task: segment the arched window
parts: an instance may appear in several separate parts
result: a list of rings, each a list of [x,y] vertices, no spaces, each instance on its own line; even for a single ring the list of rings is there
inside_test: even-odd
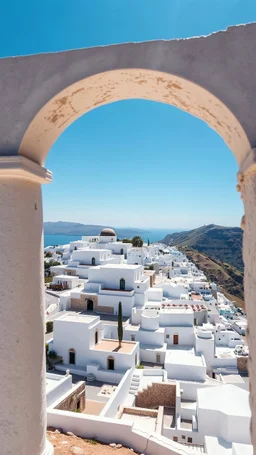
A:
[[[69,349],[69,364],[74,364],[75,366],[76,362],[76,351],[73,349]]]
[[[93,256],[92,261],[92,265],[95,266],[95,258]]]
[[[110,370],[114,370],[115,368],[115,361],[114,357],[110,356],[107,359],[107,369]]]
[[[125,290],[125,280],[126,279],[122,278],[120,280],[120,290]]]
[[[98,330],[96,330],[95,333],[95,345],[98,344]]]

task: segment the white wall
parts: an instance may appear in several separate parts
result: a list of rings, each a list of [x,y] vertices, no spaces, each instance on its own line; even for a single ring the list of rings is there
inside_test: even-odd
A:
[[[115,359],[115,370],[121,372],[131,368],[135,368],[135,358],[137,353],[137,359],[139,359],[139,345],[134,343],[134,350],[130,353],[106,351],[93,349],[90,350],[89,361],[99,364],[101,369],[108,369],[108,364],[107,360],[110,355]]]
[[[197,389],[202,388],[214,386],[218,386],[221,384],[216,381],[216,385],[212,380],[212,384],[199,382],[185,381],[179,381],[180,385],[180,389],[182,390],[182,399],[187,400],[196,401],[197,399]]]
[[[115,417],[118,411],[120,406],[122,406],[129,392],[131,383],[132,375],[133,377],[134,368],[128,370],[123,377],[114,393],[111,396],[107,403],[103,409],[100,414],[101,417]]]
[[[160,314],[160,326],[167,327],[167,326],[172,327],[193,327],[194,323],[194,316],[193,312],[189,308],[187,311],[179,310],[180,309],[175,310],[175,309],[171,310],[165,309],[167,310],[162,310]],[[184,300],[183,303],[184,305]]]
[[[168,379],[184,380],[193,381],[205,381],[206,377],[206,365],[202,356],[202,364],[197,364],[191,365],[179,363],[175,363],[175,361],[169,361],[168,356],[165,361],[165,365],[164,366],[167,372]]]
[[[46,373],[46,384],[48,379],[57,381],[56,382],[56,386],[46,394],[46,399],[47,407],[51,406],[53,404],[63,396],[67,392],[72,390],[72,377],[71,375],[67,376],[62,376],[55,374],[50,373]]]
[[[158,362],[158,363],[163,365],[165,360],[165,352],[161,351],[147,349],[140,349],[140,357],[141,361],[145,362],[154,363],[156,364],[157,362],[157,354],[161,355],[160,356],[160,362]]]
[[[136,341],[140,342],[140,344],[155,347],[163,347],[165,338],[164,333],[164,329],[162,328],[159,329],[154,331],[147,331],[142,329],[138,330],[137,330],[131,326],[126,326],[128,327],[124,327],[124,339],[127,340],[131,340],[131,335],[134,335]]]
[[[174,344],[173,343],[173,336],[177,334],[178,336],[178,345],[194,346],[195,344],[195,340],[194,327],[166,327],[165,332],[165,340],[167,343],[168,347],[169,347]],[[170,335],[168,339],[166,335]]]
[[[222,438],[230,443],[237,442],[246,444],[250,443],[250,417],[233,416],[229,416],[221,412],[216,410],[204,409],[198,408],[198,428],[199,432],[204,434],[208,436],[216,436]]]
[[[196,339],[196,352],[199,353],[203,354],[207,367],[207,372],[210,372],[214,357],[214,350],[215,348],[214,337],[210,338],[212,339],[207,339],[201,338],[196,336],[195,341]]]
[[[63,357],[63,361],[65,364],[69,364],[69,349],[74,349],[76,352],[76,366],[80,366],[84,368],[86,364],[90,361],[92,356],[89,348],[94,345],[94,335],[97,329],[98,333],[98,339],[101,340],[102,334],[102,325],[99,317],[95,317],[90,324],[76,321],[74,316],[74,321],[71,322],[64,319],[56,319],[54,322],[54,337],[53,348],[57,353]]]
[[[112,267],[104,266],[100,268],[100,281],[103,285],[103,287],[116,289],[120,289],[120,281],[122,278],[125,279],[125,289],[130,290],[134,289],[134,282],[142,276],[143,272],[143,267],[139,266],[135,268],[130,269],[125,267],[127,266],[122,266],[114,268]]]
[[[123,316],[128,316],[128,318],[131,314],[132,308],[134,305],[134,296],[132,295],[126,295],[126,293],[118,292],[113,292],[108,294],[103,291],[101,291],[98,295],[98,305],[101,306],[109,306],[114,308],[114,314],[118,315],[118,310],[119,302],[123,303],[122,304],[122,310]]]
[[[174,442],[156,433],[149,433],[133,429],[134,424],[114,419],[97,416],[92,416],[65,411],[52,410],[48,410],[47,415],[47,425],[52,426],[56,428],[61,427],[65,432],[70,431],[81,437],[91,439],[97,439],[103,442],[109,443],[113,442],[120,443],[126,447],[131,448],[139,453],[145,453],[149,455],[190,455],[189,449]]]

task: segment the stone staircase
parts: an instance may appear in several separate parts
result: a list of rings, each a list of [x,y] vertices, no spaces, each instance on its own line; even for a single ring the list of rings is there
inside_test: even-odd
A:
[[[137,371],[133,374],[130,386],[129,394],[135,395],[140,387],[140,383],[142,374],[140,371]]]

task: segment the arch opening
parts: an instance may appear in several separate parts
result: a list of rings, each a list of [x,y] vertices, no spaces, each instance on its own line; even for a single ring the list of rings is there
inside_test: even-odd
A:
[[[19,153],[37,163],[43,165],[49,151],[52,146],[65,129],[77,119],[91,110],[106,104],[128,99],[144,99],[172,105],[201,119],[220,135],[233,153],[239,165],[241,165],[250,152],[251,148],[247,137],[240,123],[227,106],[213,94],[196,84],[179,76],[158,71],[141,69],[127,69],[125,70],[115,70],[97,74],[78,81],[67,87],[57,94],[44,105],[34,118],[28,127],[20,144]]]

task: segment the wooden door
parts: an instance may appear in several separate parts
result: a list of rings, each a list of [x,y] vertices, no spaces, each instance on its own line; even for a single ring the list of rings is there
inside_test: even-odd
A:
[[[174,334],[173,337],[173,343],[174,345],[178,345],[179,343],[179,338],[178,334]]]

